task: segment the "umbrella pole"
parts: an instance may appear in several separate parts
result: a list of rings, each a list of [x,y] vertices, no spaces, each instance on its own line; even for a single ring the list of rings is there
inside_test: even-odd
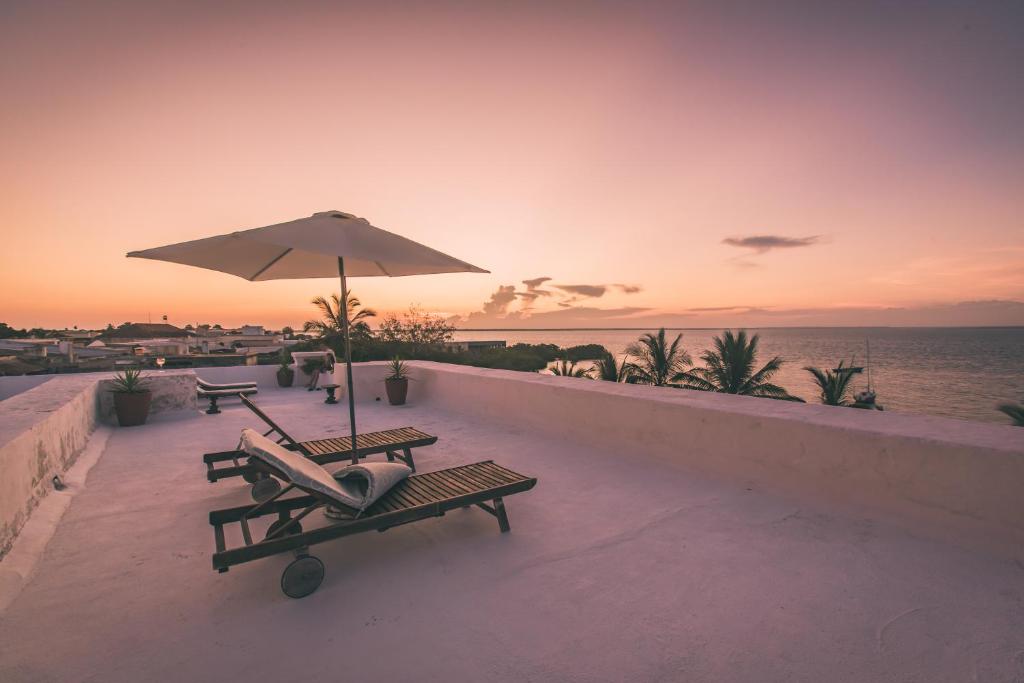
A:
[[[358,464],[358,459],[356,439],[356,426],[353,385],[351,351],[349,323],[347,301],[348,295],[343,258],[338,256],[338,268],[341,287],[341,303],[340,310],[342,321],[347,382],[347,389],[349,409],[351,442],[352,446],[352,464]]]

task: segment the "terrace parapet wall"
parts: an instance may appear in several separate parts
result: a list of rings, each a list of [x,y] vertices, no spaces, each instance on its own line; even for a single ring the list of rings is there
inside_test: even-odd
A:
[[[410,404],[426,403],[469,421],[482,420],[508,424],[549,436],[553,444],[566,441],[620,454],[624,458],[646,459],[800,500],[844,505],[868,516],[884,517],[910,529],[1024,559],[1024,429],[944,418],[856,410],[666,388],[660,388],[414,361],[411,366]],[[8,546],[53,477],[71,464],[101,416],[111,420],[107,395],[98,385],[109,373],[60,376],[0,403],[0,553]],[[277,390],[274,365],[166,371],[163,387],[154,388],[154,415],[163,412],[201,417],[195,402],[194,374],[214,382],[257,380],[261,391],[292,391],[306,399],[303,386]],[[354,367],[356,403],[379,401],[384,395],[385,363],[360,363]],[[333,381],[344,386],[344,365],[338,364]],[[338,421],[347,424],[344,410],[339,410]]]
[[[1024,560],[1024,428],[928,416],[862,410],[669,388],[653,387],[413,361],[410,400],[423,400],[471,419],[497,420],[550,435],[553,443],[568,441],[622,454],[623,458],[655,459],[668,465],[809,502],[841,505],[858,513],[892,520],[909,529]]]
[[[106,385],[111,373],[82,373],[49,377],[45,382],[0,401],[0,557],[4,556],[38,502],[53,488],[53,475],[63,475],[82,451],[99,422],[116,423],[110,393]],[[195,414],[197,408],[195,374],[189,371],[153,372],[150,384],[153,396],[150,416],[173,413]]]

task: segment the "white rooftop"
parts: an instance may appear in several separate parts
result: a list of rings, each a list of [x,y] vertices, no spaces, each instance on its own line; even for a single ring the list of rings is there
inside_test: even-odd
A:
[[[1012,681],[1024,676],[1024,565],[824,503],[813,504],[727,479],[712,479],[643,454],[605,450],[517,425],[517,421],[472,417],[417,398],[400,409],[379,402],[359,405],[360,431],[411,425],[440,436],[438,444],[414,451],[421,472],[487,459],[540,479],[534,490],[505,499],[512,530],[500,535],[494,518],[476,509],[313,547],[326,566],[326,580],[313,596],[295,601],[282,595],[278,581],[289,556],[274,557],[215,573],[209,564],[214,540],[206,515],[210,510],[249,503],[248,487],[238,479],[207,484],[200,454],[233,447],[243,426],[258,426],[245,408],[226,400],[221,415],[155,420],[144,427],[95,431],[90,446],[100,454],[82,487],[73,486],[71,503],[28,581],[0,617],[0,681],[225,681],[239,680],[480,681]],[[257,400],[284,427],[303,439],[343,433],[344,404],[324,406],[322,393],[262,388]]]

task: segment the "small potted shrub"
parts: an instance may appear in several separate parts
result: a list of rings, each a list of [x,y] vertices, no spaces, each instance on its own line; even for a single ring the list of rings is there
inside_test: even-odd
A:
[[[279,362],[279,366],[277,370],[277,381],[280,387],[285,388],[293,386],[295,371],[291,366],[292,360],[291,354],[287,348],[282,348],[280,352]]]
[[[389,364],[389,373],[385,379],[386,391],[390,405],[404,405],[406,401],[408,389],[408,370],[407,366],[397,355]]]
[[[116,373],[111,381],[115,410],[119,425],[123,427],[141,425],[146,422],[150,408],[151,398],[151,391],[146,387],[147,378],[143,377],[141,369],[137,368],[128,368]]]
[[[307,391],[313,391],[318,388],[319,376],[324,370],[326,366],[324,359],[320,357],[313,357],[305,360],[302,366],[302,371],[310,378],[307,387]]]

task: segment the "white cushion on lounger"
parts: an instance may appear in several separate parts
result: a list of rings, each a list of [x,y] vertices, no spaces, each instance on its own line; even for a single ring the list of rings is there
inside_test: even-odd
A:
[[[375,502],[394,486],[408,477],[412,470],[404,464],[391,462],[372,462],[368,463],[352,464],[334,473],[333,477],[352,499],[359,502],[350,505],[360,510],[364,510]]]
[[[319,492],[346,505],[350,505],[348,495],[337,483],[329,472],[300,453],[290,451],[252,429],[246,428],[242,430],[240,446],[243,451],[277,469],[291,482],[299,486]]]
[[[242,430],[241,447],[247,454],[260,460],[277,469],[291,482],[297,485],[320,493],[342,504],[361,511],[373,503],[393,486],[408,476],[412,469],[400,463],[368,463],[346,467],[333,476],[322,467],[299,453],[290,451],[252,429],[246,428]],[[338,476],[342,477],[342,483],[337,480]]]

